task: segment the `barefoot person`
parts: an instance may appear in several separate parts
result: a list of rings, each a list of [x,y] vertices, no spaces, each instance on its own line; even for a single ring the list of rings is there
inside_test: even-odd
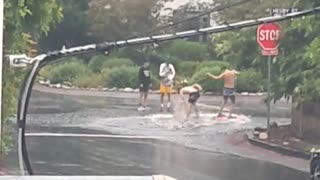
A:
[[[218,113],[218,117],[221,116],[222,116],[222,112],[224,107],[227,102],[228,98],[231,100],[232,104],[232,106],[229,113],[229,117],[232,117],[232,113],[235,105],[235,82],[236,76],[240,74],[238,71],[234,70],[225,69],[219,76],[212,75],[211,73],[207,73],[208,76],[216,80],[221,79],[225,80],[224,81],[224,85],[223,94],[224,100]]]
[[[197,101],[200,97],[200,92],[202,89],[202,87],[198,84],[194,84],[191,86],[183,87],[180,91],[180,95],[183,101],[185,101],[184,98],[185,95],[189,95],[187,110],[187,117],[189,117],[191,113],[192,109],[192,107],[195,111],[197,117],[199,117],[199,110],[196,104]]]
[[[161,99],[160,112],[162,112],[164,108],[164,96],[167,95],[168,99],[167,106],[167,110],[169,113],[171,104],[171,98],[172,88],[176,72],[174,66],[171,64],[165,62],[160,65],[159,75],[161,79],[160,88]]]
[[[149,70],[150,63],[149,62],[145,62],[141,68],[140,68],[138,76],[139,76],[139,81],[140,99],[140,108],[139,106],[138,110],[144,110],[146,109],[148,93],[151,86],[151,76],[150,69]]]

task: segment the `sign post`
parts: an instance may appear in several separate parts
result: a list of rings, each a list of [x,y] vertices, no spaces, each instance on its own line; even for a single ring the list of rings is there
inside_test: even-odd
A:
[[[257,41],[260,46],[261,46],[262,50],[262,55],[264,56],[268,56],[268,71],[267,100],[267,132],[269,136],[270,128],[270,120],[271,104],[270,106],[271,98],[271,64],[272,56],[276,56],[279,52],[278,49],[280,37],[280,27],[278,24],[274,23],[268,23],[266,24],[260,25],[257,30]]]
[[[3,71],[2,73],[3,65],[3,33],[4,15],[4,1],[2,0],[0,0],[0,91],[1,89],[0,94],[0,149],[1,153],[0,155],[2,158],[2,151],[3,131],[3,122],[4,120],[2,118],[2,106],[3,108],[2,101],[2,85]]]

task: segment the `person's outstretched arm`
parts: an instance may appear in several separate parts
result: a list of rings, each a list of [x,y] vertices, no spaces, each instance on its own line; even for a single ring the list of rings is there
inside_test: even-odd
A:
[[[224,74],[225,73],[222,73],[218,76],[212,75],[211,73],[207,73],[207,76],[211,77],[211,78],[216,80],[219,79],[223,78]]]
[[[235,70],[232,71],[237,75],[238,75],[240,74],[241,73]]]

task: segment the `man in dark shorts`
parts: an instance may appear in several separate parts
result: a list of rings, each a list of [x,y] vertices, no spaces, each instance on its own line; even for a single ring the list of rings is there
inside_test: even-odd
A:
[[[140,98],[140,108],[139,106],[138,110],[144,110],[146,109],[148,93],[150,88],[151,88],[151,73],[149,68],[150,64],[149,62],[145,62],[141,68],[140,67],[139,74],[139,80]]]
[[[192,86],[188,86],[181,89],[180,91],[180,95],[184,101],[184,95],[188,94],[189,95],[187,111],[187,117],[189,117],[191,113],[193,107],[195,109],[196,115],[198,118],[199,116],[199,110],[196,104],[197,101],[200,97],[200,92],[202,89],[202,87],[198,84],[193,84]]]
[[[238,71],[234,70],[230,70],[225,68],[223,72],[218,76],[215,76],[209,73],[207,73],[208,76],[216,80],[221,79],[225,80],[224,81],[224,85],[223,94],[224,101],[222,104],[218,113],[218,117],[221,116],[222,116],[222,112],[224,107],[226,104],[228,99],[230,99],[232,103],[232,106],[229,113],[229,118],[233,117],[232,116],[232,113],[234,109],[235,103],[235,82],[236,76],[240,74]]]

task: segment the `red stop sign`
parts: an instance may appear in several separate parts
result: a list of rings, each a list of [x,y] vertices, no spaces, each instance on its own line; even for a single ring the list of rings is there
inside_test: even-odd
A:
[[[264,51],[265,50],[275,50],[277,49],[279,45],[280,35],[280,27],[278,24],[274,23],[265,23],[267,24],[260,25],[257,30],[257,41]]]

